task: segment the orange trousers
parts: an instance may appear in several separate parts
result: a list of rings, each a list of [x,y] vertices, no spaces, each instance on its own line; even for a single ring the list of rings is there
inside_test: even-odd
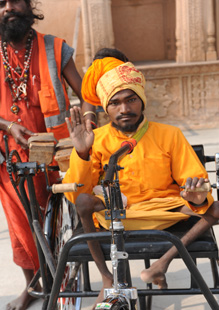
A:
[[[13,253],[13,258],[14,262],[22,268],[26,269],[30,269],[36,271],[39,266],[38,256],[35,244],[25,211],[12,185],[7,171],[5,161],[0,167],[0,199],[6,216],[11,242]],[[36,194],[37,199],[41,207],[45,210],[46,204],[50,193],[46,189],[46,185],[44,173],[40,175],[34,177],[34,182]],[[57,182],[58,174],[56,171],[50,177],[51,184]]]

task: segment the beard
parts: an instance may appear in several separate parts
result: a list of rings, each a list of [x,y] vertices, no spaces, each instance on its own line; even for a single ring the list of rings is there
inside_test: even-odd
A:
[[[18,12],[10,12],[5,15],[1,20],[0,25],[0,34],[2,38],[2,41],[10,42],[14,43],[18,43],[22,41],[31,28],[31,27],[34,22],[34,16],[31,10],[27,8],[26,12],[22,13]],[[9,19],[12,17],[16,17],[15,19],[11,21]]]
[[[129,124],[122,126],[118,125],[113,122],[112,121],[112,126],[116,128],[118,130],[124,133],[127,133],[125,132],[131,133],[136,131],[139,125],[143,120],[143,114],[142,114],[139,119],[135,124]],[[135,115],[134,113],[133,116]]]

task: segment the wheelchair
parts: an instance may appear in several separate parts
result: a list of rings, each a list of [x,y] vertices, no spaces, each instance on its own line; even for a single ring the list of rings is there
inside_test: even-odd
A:
[[[219,309],[219,305],[212,294],[219,294],[218,257],[218,249],[215,237],[212,229],[203,234],[186,249],[182,244],[179,238],[193,225],[196,219],[192,218],[184,225],[177,224],[164,231],[151,230],[137,231],[124,231],[121,226],[115,227],[114,233],[118,247],[112,249],[111,242],[112,235],[111,231],[86,234],[82,233],[76,233],[79,222],[73,205],[70,204],[58,190],[54,190],[55,194],[51,196],[48,206],[43,229],[40,224],[40,214],[34,191],[32,178],[39,170],[44,172],[48,181],[47,166],[34,163],[21,163],[15,154],[10,154],[8,158],[9,170],[13,183],[19,176],[19,188],[18,195],[25,207],[32,229],[36,236],[40,265],[40,269],[35,276],[29,286],[29,292],[32,296],[44,299],[42,309],[52,310],[57,309],[80,309],[82,298],[86,298],[98,296],[99,292],[91,289],[91,283],[89,273],[89,262],[93,260],[86,242],[90,240],[99,240],[106,260],[111,260],[116,266],[114,276],[114,287],[117,291],[109,289],[105,293],[105,300],[95,309],[129,310],[136,309],[137,299],[141,310],[152,310],[152,296],[171,295],[182,295],[203,294],[212,310]],[[129,260],[143,260],[147,269],[150,265],[150,261],[161,257],[172,245],[176,246],[179,253],[178,257],[182,258],[191,274],[191,288],[167,289],[158,290],[153,288],[151,284],[146,284],[146,289],[132,288],[132,279],[129,264]],[[196,265],[197,259],[204,257],[210,259],[214,284],[213,288],[209,288],[206,284]],[[217,195],[219,192],[219,153],[214,156],[205,156],[203,146],[199,145],[194,147],[199,158],[203,164],[216,159]],[[125,216],[123,210],[117,209],[114,214],[108,209],[108,217],[112,219]],[[115,186],[113,193],[118,192],[118,178],[117,171],[113,171],[117,178],[111,177],[109,182]],[[43,285],[43,292],[34,291],[35,284],[41,277]],[[27,180],[29,201],[23,188],[24,180]],[[52,190],[48,183],[47,190]],[[14,155],[16,160],[11,160]]]

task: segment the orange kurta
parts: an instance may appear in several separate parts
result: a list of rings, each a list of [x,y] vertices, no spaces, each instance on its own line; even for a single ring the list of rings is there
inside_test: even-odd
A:
[[[0,165],[0,198],[7,220],[12,245],[14,262],[23,268],[36,270],[38,267],[38,257],[35,245],[24,208],[21,204],[13,187],[10,181],[5,162]],[[31,61],[30,74],[27,86],[27,93],[29,102],[27,106],[24,100],[19,101],[18,105],[20,109],[18,115],[13,114],[10,110],[12,103],[12,98],[9,88],[4,82],[5,77],[2,59],[0,56],[0,117],[11,122],[14,121],[34,132],[46,132],[43,113],[42,114],[38,97],[38,92],[40,89],[40,79],[38,61]],[[45,189],[45,176],[41,175],[34,178],[36,194],[41,206],[45,208],[48,197],[48,193]],[[14,51],[9,45],[8,50],[8,55],[10,62],[14,68],[19,64],[21,68],[23,68],[25,49],[18,51]],[[8,135],[9,152],[15,149],[17,150],[23,162],[28,161],[28,151],[23,150],[15,141],[11,135]],[[38,59],[38,53],[39,55],[36,36],[34,40],[32,55],[32,59]],[[3,137],[6,132],[2,130],[0,132],[0,149],[3,154],[5,154],[5,147]],[[55,182],[57,178],[57,173],[54,173],[50,181]],[[13,74],[13,78],[15,78],[16,74]]]
[[[127,197],[127,219],[123,221],[126,229],[163,229],[183,219],[188,218],[188,216],[177,212],[168,211],[179,206],[186,205],[195,212],[201,214],[205,213],[207,209],[213,202],[213,197],[209,192],[207,197],[208,203],[203,207],[195,208],[182,198],[180,196],[180,190],[179,186],[184,185],[188,177],[202,177],[207,178],[207,172],[201,164],[192,148],[178,128],[171,126],[153,122],[149,122],[149,126],[147,131],[138,143],[131,154],[124,157],[119,163],[124,169],[119,172],[119,176],[121,192]],[[75,150],[73,150],[70,160],[70,167],[64,179],[63,183],[74,182],[85,184],[75,193],[66,193],[67,198],[74,202],[77,196],[83,192],[91,193],[103,172],[104,165],[108,164],[110,156],[120,148],[122,142],[128,138],[125,135],[114,128],[109,124],[94,131],[95,135],[95,140],[92,149],[91,161],[84,161],[79,158]],[[103,212],[99,212],[96,217],[104,227],[108,226],[104,219]]]

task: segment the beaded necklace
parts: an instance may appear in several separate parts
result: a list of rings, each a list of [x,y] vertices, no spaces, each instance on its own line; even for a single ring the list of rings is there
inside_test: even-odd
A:
[[[9,88],[12,96],[12,101],[13,103],[10,109],[12,113],[17,114],[18,114],[19,110],[18,104],[14,104],[23,99],[28,105],[27,100],[28,100],[27,95],[27,83],[29,76],[29,70],[32,52],[33,46],[33,33],[32,29],[29,33],[26,44],[26,49],[24,59],[24,68],[22,71],[18,64],[16,68],[12,67],[9,62],[7,48],[7,42],[4,42],[0,41],[0,53],[2,57],[4,67],[5,71],[5,82],[8,83]],[[13,79],[12,76],[12,72],[16,74],[18,78]],[[17,84],[19,80],[19,85],[16,84],[17,81]]]

